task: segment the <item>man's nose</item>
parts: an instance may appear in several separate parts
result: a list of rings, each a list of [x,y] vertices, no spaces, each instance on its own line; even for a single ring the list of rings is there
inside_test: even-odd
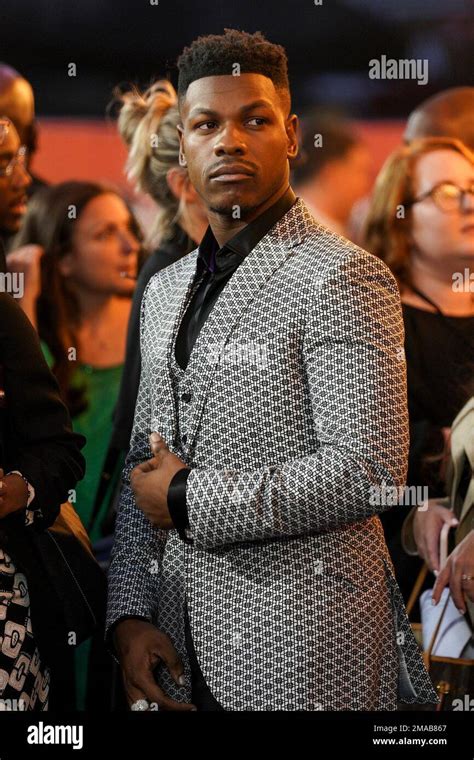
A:
[[[232,126],[229,126],[220,134],[220,138],[215,146],[215,151],[216,155],[220,155],[223,153],[232,155],[236,154],[241,155],[246,152],[246,147],[241,134],[240,130]]]

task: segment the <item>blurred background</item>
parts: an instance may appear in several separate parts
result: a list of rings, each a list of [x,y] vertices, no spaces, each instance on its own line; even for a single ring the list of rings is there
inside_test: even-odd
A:
[[[176,85],[176,58],[187,43],[200,34],[218,33],[228,26],[251,32],[261,30],[270,40],[284,45],[288,54],[295,113],[317,106],[334,106],[353,119],[359,132],[370,142],[374,172],[401,137],[403,123],[411,109],[431,94],[451,86],[473,84],[474,63],[474,0],[324,0],[320,6],[312,0],[259,0],[240,0],[236,3],[207,0],[82,0],[78,3],[61,0],[2,0],[0,5],[1,59],[20,71],[33,85],[40,128],[39,145],[32,169],[51,183],[72,177],[113,181],[125,192],[129,192],[123,170],[125,151],[107,111],[115,85],[135,82],[144,86],[164,74]],[[369,60],[383,56],[390,58],[429,58],[429,79],[425,86],[413,80],[369,79]],[[76,65],[76,76],[68,76],[71,62]]]

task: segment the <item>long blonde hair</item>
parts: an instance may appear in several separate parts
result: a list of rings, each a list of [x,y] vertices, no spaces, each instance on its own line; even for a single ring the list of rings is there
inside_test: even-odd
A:
[[[452,138],[435,137],[415,140],[408,145],[401,147],[388,157],[377,178],[364,228],[363,244],[366,249],[385,261],[400,284],[410,284],[410,254],[411,210],[410,203],[413,199],[413,176],[415,163],[421,155],[440,149],[451,149],[461,154],[474,164],[474,153],[459,140]]]
[[[116,92],[116,98],[121,104],[118,119],[118,130],[128,149],[128,157],[126,165],[127,176],[141,192],[149,194],[158,205],[159,210],[151,237],[159,241],[170,239],[174,235],[181,211],[180,202],[173,194],[168,184],[166,176],[169,169],[179,165],[179,140],[177,126],[179,119],[176,91],[167,79],[157,81],[142,94],[136,87],[126,92]]]

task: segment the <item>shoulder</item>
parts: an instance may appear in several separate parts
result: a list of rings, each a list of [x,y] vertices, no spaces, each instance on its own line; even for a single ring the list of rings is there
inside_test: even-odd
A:
[[[330,283],[340,279],[350,282],[370,282],[382,284],[399,296],[399,289],[396,279],[386,264],[379,258],[365,250],[349,240],[314,221],[314,225],[309,226],[307,235],[299,247],[298,254],[298,264],[309,285],[320,285],[325,282]]]
[[[289,234],[289,238],[299,238],[294,248],[295,256],[291,257],[295,262],[295,266],[301,269],[301,275],[310,281],[314,280],[319,283],[325,279],[346,274],[347,277],[356,276],[368,276],[375,275],[388,280],[392,286],[396,283],[395,279],[387,266],[382,260],[320,223],[315,219],[302,199],[299,198],[286,217]]]
[[[156,292],[162,289],[166,290],[170,287],[172,287],[184,277],[191,274],[195,270],[198,251],[197,247],[195,250],[179,258],[175,261],[157,271],[150,279],[145,290],[145,294],[150,291]]]

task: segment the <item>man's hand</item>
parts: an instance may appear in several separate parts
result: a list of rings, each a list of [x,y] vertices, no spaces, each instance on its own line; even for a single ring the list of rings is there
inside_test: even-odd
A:
[[[28,490],[25,481],[18,474],[10,474],[4,477],[4,471],[0,467],[0,519],[5,517],[11,513],[18,511],[26,507],[28,496]]]
[[[471,530],[448,557],[445,564],[438,575],[433,591],[432,599],[436,605],[439,601],[444,587],[449,584],[450,589],[454,603],[460,612],[465,613],[466,609],[464,593],[470,601],[474,602],[474,530]]]
[[[414,538],[416,543],[419,555],[425,560],[431,571],[439,571],[439,562],[440,536],[442,527],[446,523],[453,527],[457,525],[458,521],[454,516],[452,511],[443,506],[441,502],[448,503],[447,499],[443,500],[439,499],[429,499],[427,510],[417,510],[414,518],[413,527]]]
[[[184,685],[183,674],[183,665],[169,637],[149,622],[140,620],[126,619],[118,624],[113,635],[114,643],[121,664],[126,695],[130,706],[138,700],[144,699],[151,703],[157,703],[159,710],[176,711],[188,711],[197,709],[193,704],[177,702],[166,695],[157,684],[153,675],[153,671],[160,661],[164,662],[175,682],[180,686]]]
[[[130,484],[135,497],[136,504],[153,524],[165,530],[172,529],[174,525],[168,509],[167,498],[169,485],[176,472],[187,467],[181,459],[170,452],[165,442],[158,433],[154,432],[150,435],[150,446],[155,457],[135,467],[132,471],[130,477]]]

